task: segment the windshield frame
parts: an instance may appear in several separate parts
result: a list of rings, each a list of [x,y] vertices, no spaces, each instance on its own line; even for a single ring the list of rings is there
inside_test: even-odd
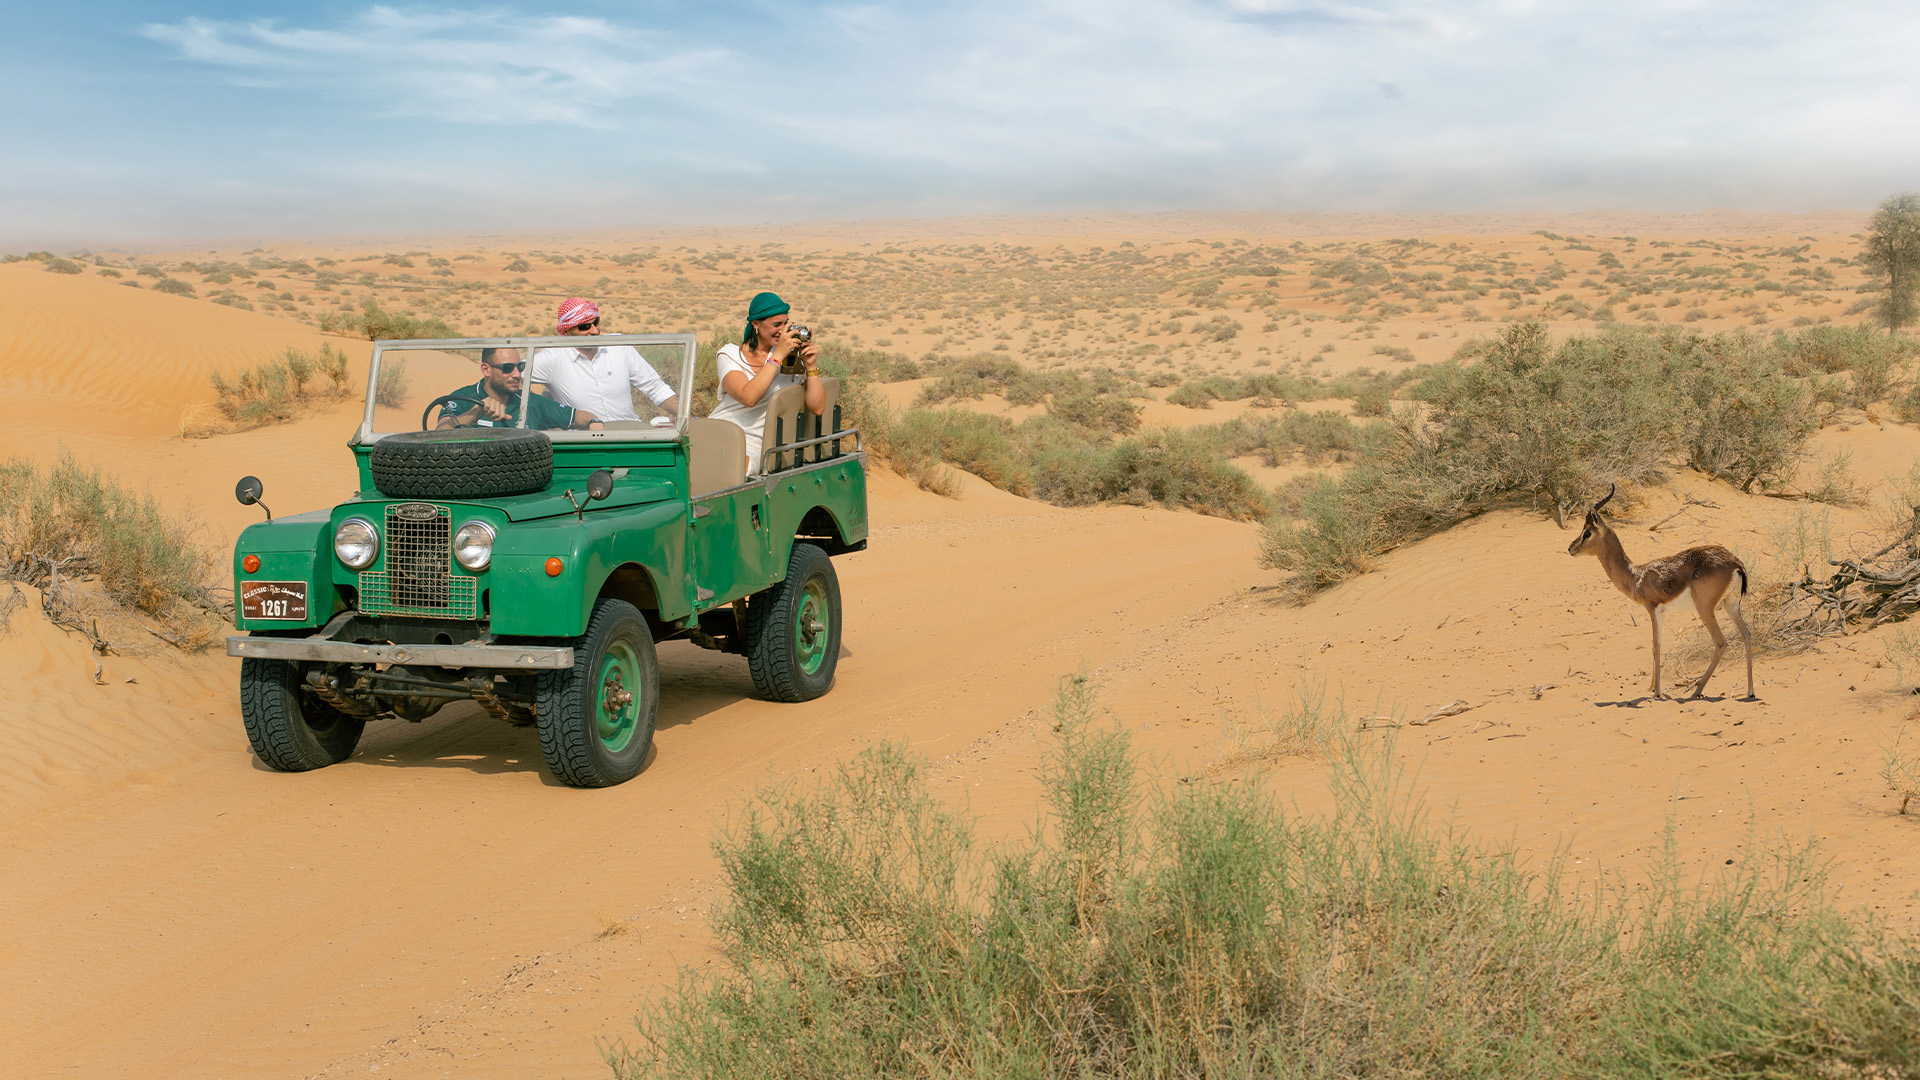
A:
[[[513,337],[448,339],[381,339],[373,342],[362,419],[350,444],[369,445],[397,432],[377,432],[373,429],[380,369],[386,354],[413,351],[474,352],[484,348],[519,348],[529,364],[537,350],[556,347],[573,348],[621,346],[678,346],[681,350],[681,373],[675,389],[679,407],[672,426],[653,427],[649,426],[625,427],[598,431],[564,429],[543,431],[553,442],[671,442],[683,436],[691,413],[697,338],[693,333],[667,334],[600,334],[587,339],[577,336]],[[526,378],[521,391],[519,425],[525,424],[528,396],[532,394],[533,379]]]

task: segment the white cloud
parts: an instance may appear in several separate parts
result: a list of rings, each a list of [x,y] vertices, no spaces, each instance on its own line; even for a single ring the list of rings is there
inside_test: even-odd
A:
[[[289,28],[272,21],[216,22],[190,18],[177,23],[145,25],[142,35],[176,49],[182,58],[234,70],[236,85],[273,86],[354,100],[376,115],[422,118],[457,124],[610,126],[616,110],[647,101],[685,102],[705,81],[704,72],[727,60],[728,49],[677,47],[665,37],[597,19],[566,16],[520,16],[498,11],[409,11],[372,6],[333,29]]]
[[[1629,0],[1604,6],[1560,0],[967,0],[938,4],[828,3],[699,11],[698,25],[481,9],[371,7],[327,22],[306,14],[259,21],[176,20],[142,30],[172,57],[259,102],[252,139],[207,138],[187,167],[242,180],[251,213],[281,197],[303,214],[324,215],[330,197],[353,222],[484,220],[587,198],[629,220],[844,216],[1076,207],[1355,210],[1738,206],[1785,210],[1869,204],[1919,177],[1920,22],[1864,7],[1713,0]],[[448,177],[457,160],[519,158],[554,146],[592,148],[596,166],[485,170],[486,176]],[[288,123],[277,107],[294,104],[335,126],[324,138]],[[527,125],[560,125],[585,135],[530,140]],[[170,176],[183,200],[208,187],[195,176]],[[128,156],[129,190],[156,170]],[[394,170],[390,162],[426,156],[419,171]]]

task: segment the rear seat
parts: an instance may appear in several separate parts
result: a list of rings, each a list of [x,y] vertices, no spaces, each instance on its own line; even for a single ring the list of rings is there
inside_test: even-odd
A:
[[[696,497],[711,492],[737,486],[745,482],[747,471],[745,432],[737,425],[725,419],[695,417],[689,419],[686,431],[689,443],[689,493]]]

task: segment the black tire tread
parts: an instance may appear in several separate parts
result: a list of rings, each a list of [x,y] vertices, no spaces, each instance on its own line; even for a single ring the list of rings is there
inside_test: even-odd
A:
[[[837,577],[825,551],[816,545],[797,542],[793,546],[785,579],[749,598],[746,614],[746,657],[756,690],[771,700],[790,703],[804,702],[824,695],[832,686],[841,632]],[[798,665],[798,643],[793,639],[794,609],[808,577],[817,571],[824,574],[833,606],[829,650],[820,672],[810,677]]]
[[[502,428],[498,429],[448,429],[390,435],[373,444],[369,464],[377,491],[394,498],[478,498],[525,494],[543,489],[552,478],[553,457],[551,440],[539,430]]]
[[[365,720],[342,713],[299,689],[297,667],[290,661],[246,657],[241,664],[240,697],[242,720],[252,748],[263,763],[280,772],[306,772],[342,761],[351,755],[363,732]],[[319,732],[309,722],[309,715],[322,723]]]
[[[649,754],[657,718],[658,668],[650,631],[640,610],[623,601],[603,599],[596,604],[585,633],[573,643],[575,661],[573,669],[541,671],[537,681],[535,725],[542,751],[553,777],[570,786],[586,788],[610,787],[624,782],[641,771]],[[642,732],[635,736],[639,749],[633,770],[610,769],[598,752],[598,735],[581,721],[593,703],[598,662],[598,644],[620,621],[631,619],[639,626],[640,658],[651,677],[651,685],[643,687],[647,697]]]

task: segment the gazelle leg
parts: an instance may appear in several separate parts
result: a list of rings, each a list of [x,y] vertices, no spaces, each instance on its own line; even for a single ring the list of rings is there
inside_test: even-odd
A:
[[[1648,604],[1647,609],[1649,613],[1652,632],[1652,671],[1651,694],[1657,700],[1662,700],[1666,698],[1661,689],[1661,623],[1662,609],[1660,605]]]
[[[1742,638],[1746,661],[1748,684],[1747,698],[1752,701],[1756,696],[1755,691],[1753,667],[1752,640],[1748,625],[1744,620],[1741,609],[1741,598],[1739,592],[1732,592],[1727,605],[1729,613]]]
[[[1694,686],[1692,696],[1699,697],[1703,695],[1704,689],[1715,670],[1727,646],[1727,640],[1715,618],[1713,609],[1719,598],[1702,591],[1697,581],[1692,592],[1698,613],[1714,644],[1714,651],[1706,670]]]

